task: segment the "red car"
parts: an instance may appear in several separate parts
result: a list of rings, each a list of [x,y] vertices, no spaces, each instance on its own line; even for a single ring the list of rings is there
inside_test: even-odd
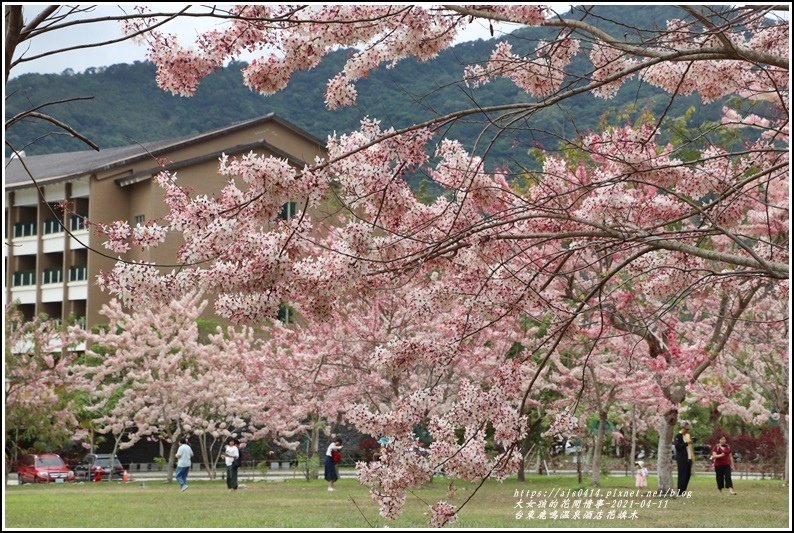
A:
[[[75,481],[75,474],[64,462],[58,454],[27,454],[22,457],[17,469],[18,481],[20,485],[26,483],[39,483],[54,482],[59,483]]]

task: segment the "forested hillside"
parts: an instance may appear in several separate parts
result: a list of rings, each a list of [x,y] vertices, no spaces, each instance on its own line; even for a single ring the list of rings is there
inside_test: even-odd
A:
[[[274,112],[321,138],[335,131],[342,132],[356,128],[362,116],[378,117],[384,124],[401,127],[462,108],[528,101],[530,97],[504,78],[472,90],[461,82],[465,66],[488,59],[496,40],[480,40],[457,45],[428,63],[404,60],[391,69],[381,69],[357,83],[358,103],[355,108],[328,112],[324,105],[325,83],[339,71],[350,51],[339,50],[313,70],[296,74],[285,91],[265,98],[242,85],[241,63],[232,64],[204,80],[193,98],[176,97],[157,88],[152,63],[119,64],[78,73],[67,70],[59,75],[27,74],[11,80],[7,86],[6,117],[42,103],[80,96],[93,96],[93,100],[66,103],[46,108],[49,112],[105,148],[192,134]],[[655,114],[663,113],[669,98],[635,81],[624,86],[615,99],[606,101],[585,93],[535,115],[506,132],[490,129],[480,138],[477,150],[491,149],[493,163],[516,169],[529,163],[528,150],[539,145],[549,149],[558,147],[558,136],[569,138],[596,127],[601,119],[610,118],[612,122],[629,120],[644,108]],[[55,128],[39,120],[19,123],[6,132],[8,141],[15,149],[24,149],[29,155],[86,149],[85,145],[61,133],[46,135]],[[553,29],[535,28],[519,30],[508,37],[516,54],[535,49],[540,38],[554,38]],[[449,131],[471,149],[483,130],[484,118],[475,116],[452,126]],[[658,6],[642,10],[644,20],[635,22],[637,27],[662,26],[665,20],[679,14],[673,7]],[[631,33],[630,25],[617,27],[610,20],[616,7],[600,7],[593,21],[611,32]],[[677,117],[695,102],[694,98],[678,98],[666,116]],[[695,111],[697,120],[716,118],[719,104]],[[584,73],[584,59],[573,62],[570,71]]]

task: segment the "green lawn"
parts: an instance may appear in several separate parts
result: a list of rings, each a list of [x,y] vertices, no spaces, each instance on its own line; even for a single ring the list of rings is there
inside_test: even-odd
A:
[[[177,484],[156,480],[123,484],[118,483],[50,485],[30,485],[6,487],[4,527],[25,528],[223,528],[312,527],[333,528],[378,527],[426,527],[427,505],[443,498],[458,506],[471,494],[475,485],[457,481],[455,496],[447,498],[448,481],[439,479],[408,496],[405,512],[395,523],[382,519],[366,488],[354,481],[345,479],[337,482],[337,492],[327,492],[325,483],[294,480],[282,482],[246,482],[247,488],[229,493],[222,481],[193,480],[188,491],[180,494]],[[735,481],[738,496],[718,493],[712,476],[698,476],[691,481],[692,497],[671,499],[615,496],[615,490],[634,490],[632,478],[606,477],[601,492],[603,518],[599,520],[525,519],[516,520],[517,502],[533,499],[537,517],[541,500],[545,499],[548,513],[554,510],[551,506],[554,501],[560,514],[566,498],[559,493],[580,488],[573,477],[533,477],[523,484],[511,479],[504,483],[488,482],[463,510],[455,527],[521,527],[590,528],[594,527],[669,528],[701,527],[714,528],[786,528],[789,523],[789,491],[778,481]],[[516,498],[515,490],[559,491],[555,497]],[[612,509],[637,513],[637,519],[606,518]],[[568,497],[569,515],[578,499],[582,515],[586,498]],[[590,498],[593,512],[599,498]]]

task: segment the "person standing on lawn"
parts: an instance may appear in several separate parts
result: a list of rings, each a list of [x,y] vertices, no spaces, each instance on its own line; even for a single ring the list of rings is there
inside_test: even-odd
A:
[[[183,436],[180,440],[180,445],[176,453],[177,464],[175,477],[180,486],[180,491],[183,492],[188,489],[187,480],[189,470],[191,466],[191,460],[193,456],[193,452],[188,443],[188,436]]]
[[[235,437],[230,437],[227,442],[223,455],[227,468],[226,480],[229,491],[236,491],[238,488],[237,476],[240,463],[240,452],[238,446],[239,442]]]
[[[728,488],[733,495],[737,494],[733,487],[731,476],[734,466],[732,450],[728,444],[725,436],[722,436],[719,440],[718,444],[712,447],[711,458],[713,461],[718,490],[722,492],[723,488]]]
[[[690,427],[690,423],[685,421],[681,423],[681,428],[678,434],[674,438],[673,442],[678,470],[677,487],[679,496],[685,493],[690,479],[694,460],[694,440],[689,433]]]
[[[338,476],[336,464],[334,461],[334,452],[339,452],[342,448],[342,440],[338,437],[328,446],[325,457],[325,474],[324,476],[325,480],[329,482],[328,491],[334,491],[334,483],[338,480]]]

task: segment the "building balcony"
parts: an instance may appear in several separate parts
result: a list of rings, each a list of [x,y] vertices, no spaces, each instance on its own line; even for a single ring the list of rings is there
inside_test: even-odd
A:
[[[42,285],[41,288],[41,300],[43,303],[52,302],[63,302],[63,285],[60,283],[56,284]]]
[[[70,240],[69,248],[72,250],[79,249],[83,249],[90,245],[90,235],[88,229],[80,229],[82,230],[71,231],[72,235],[69,240]]]
[[[65,244],[64,237],[64,233],[62,232],[60,233],[46,234],[42,236],[42,248],[44,253],[52,253],[63,252]]]
[[[36,235],[31,236],[15,237],[11,243],[14,256],[31,255],[37,255],[38,239]]]
[[[34,339],[32,335],[27,336],[20,339],[12,346],[10,347],[10,351],[15,354],[28,353],[39,349],[44,352],[56,353],[61,351],[65,346],[62,338],[60,334],[56,334],[45,340],[43,346],[37,347]],[[75,346],[67,346],[72,351],[85,351],[85,341]]]
[[[23,286],[15,286],[11,288],[11,300],[13,301],[17,300],[21,304],[35,304],[37,287],[36,285],[27,285]]]
[[[88,286],[88,280],[83,280],[81,281],[71,281],[67,283],[67,300],[87,300]]]
[[[63,278],[61,269],[47,269],[42,272],[41,297],[41,302],[59,302],[63,301]]]

